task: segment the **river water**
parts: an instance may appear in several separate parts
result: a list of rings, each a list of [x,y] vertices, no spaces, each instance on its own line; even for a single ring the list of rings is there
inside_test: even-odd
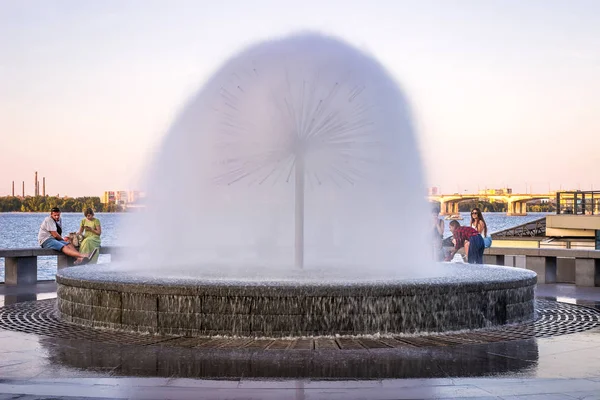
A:
[[[38,247],[37,238],[39,226],[48,213],[0,213],[0,249],[13,248]],[[97,213],[96,217],[101,220],[102,230],[102,246],[119,246],[118,229],[119,225],[126,223],[131,214],[121,213]],[[488,232],[491,233],[518,225],[543,217],[549,213],[530,213],[526,216],[518,217],[507,217],[505,213],[484,213],[484,217],[488,225]],[[38,280],[53,280],[56,272],[57,257],[50,256],[38,257]],[[62,213],[64,233],[76,231],[83,216],[81,213]],[[4,282],[4,258],[0,258],[0,282]],[[461,214],[463,218],[460,224],[468,224],[470,216],[466,212]],[[110,262],[110,255],[100,255],[99,263]],[[445,221],[446,227],[444,237],[451,235],[448,228],[449,221]]]

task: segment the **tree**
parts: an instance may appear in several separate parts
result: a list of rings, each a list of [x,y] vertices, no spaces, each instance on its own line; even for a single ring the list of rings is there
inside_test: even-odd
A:
[[[114,205],[108,207],[104,207],[99,197],[62,198],[51,196],[28,196],[23,199],[11,196],[0,197],[0,212],[49,212],[51,208],[58,207],[65,212],[83,212],[87,207],[91,208],[95,211],[115,212],[123,210]]]

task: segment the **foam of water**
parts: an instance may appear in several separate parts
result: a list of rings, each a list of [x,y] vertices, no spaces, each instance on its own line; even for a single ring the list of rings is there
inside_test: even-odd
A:
[[[198,275],[214,270],[219,265],[236,265],[254,275],[258,270],[294,269],[295,211],[299,179],[303,179],[305,256],[306,268],[338,268],[368,275],[373,270],[393,276],[417,275],[429,267],[428,218],[421,162],[406,100],[394,81],[376,60],[338,40],[316,34],[303,34],[262,43],[248,48],[225,63],[188,104],[168,132],[148,173],[148,207],[130,224],[127,244],[141,248],[129,262],[144,269],[177,275],[179,266],[192,265]]]

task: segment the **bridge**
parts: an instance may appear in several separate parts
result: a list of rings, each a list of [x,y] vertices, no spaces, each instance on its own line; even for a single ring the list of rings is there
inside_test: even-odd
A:
[[[545,199],[556,199],[556,193],[542,194],[460,194],[457,193],[448,195],[444,194],[438,195],[427,195],[429,201],[440,203],[440,215],[451,215],[459,213],[459,203],[463,201],[474,200],[492,200],[500,202],[507,203],[507,216],[523,216],[527,215],[526,206],[527,202],[534,200]]]

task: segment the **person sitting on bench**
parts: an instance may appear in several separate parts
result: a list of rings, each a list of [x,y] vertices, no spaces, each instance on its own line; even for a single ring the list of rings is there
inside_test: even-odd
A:
[[[70,257],[76,258],[74,264],[79,265],[87,264],[95,255],[97,249],[88,254],[82,254],[70,243],[65,238],[61,237],[62,231],[62,221],[60,217],[61,213],[60,209],[57,206],[51,209],[50,216],[45,218],[40,227],[38,235],[38,241],[41,247],[47,249],[52,249],[61,252]]]

